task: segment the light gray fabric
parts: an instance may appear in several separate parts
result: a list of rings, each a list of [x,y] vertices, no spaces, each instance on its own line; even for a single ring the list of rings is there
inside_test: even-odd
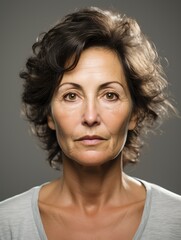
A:
[[[147,195],[143,214],[141,222],[139,227],[135,235],[134,240],[181,240],[181,196],[177,195],[158,186],[141,180],[140,180],[145,187],[147,191]],[[44,229],[42,224],[38,207],[38,196],[41,186],[35,187],[26,192],[11,198],[0,203],[0,240],[47,240]]]
[[[173,193],[169,191],[154,184],[149,183],[141,180],[141,181],[145,186],[147,190],[147,196],[144,210],[141,223],[133,240],[181,240],[181,196]]]
[[[38,195],[40,187],[34,187],[28,191],[16,196],[15,196],[0,203],[0,240],[45,240],[46,238],[42,225],[38,209],[37,201],[38,199]]]

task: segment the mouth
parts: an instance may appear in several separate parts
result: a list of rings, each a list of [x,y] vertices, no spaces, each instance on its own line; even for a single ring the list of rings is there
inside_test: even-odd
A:
[[[101,143],[106,140],[106,139],[100,136],[96,135],[87,135],[82,137],[81,137],[76,140],[76,141],[80,142],[85,145],[96,145],[100,143]]]

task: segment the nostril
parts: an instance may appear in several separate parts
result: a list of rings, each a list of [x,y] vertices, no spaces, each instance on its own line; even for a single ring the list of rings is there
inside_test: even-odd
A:
[[[82,121],[83,125],[92,126],[99,125],[100,123],[100,119],[99,115],[94,113],[94,114],[87,113],[83,115],[83,117]]]
[[[94,112],[95,113],[86,112],[83,116],[83,117],[82,121],[83,125],[92,126],[99,125],[100,123],[100,118],[98,114]]]
[[[99,125],[101,123],[97,120],[93,120],[89,119],[88,121],[88,119],[84,119],[82,123],[84,123],[82,124],[90,127]]]

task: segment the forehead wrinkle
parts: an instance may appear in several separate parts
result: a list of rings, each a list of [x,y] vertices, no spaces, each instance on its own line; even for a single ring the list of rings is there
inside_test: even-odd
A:
[[[100,68],[101,64],[103,66],[105,66],[105,62],[103,58],[95,56],[94,52],[100,51],[98,52],[104,52],[106,55],[112,53],[112,55],[114,58],[114,60],[118,60],[121,66],[121,63],[115,51],[112,50],[107,48],[101,47],[92,47],[83,51],[78,62],[76,67],[72,70],[70,71],[72,72],[81,69],[89,69],[91,66],[91,64],[94,68],[95,70],[95,61],[97,66],[98,64],[100,65],[96,67],[99,68]],[[86,55],[89,50],[89,56],[87,59]],[[71,62],[71,58],[70,60],[67,62]],[[82,62],[83,64],[85,66],[82,66]],[[91,52],[91,56],[90,54]],[[108,63],[107,65],[109,65]]]
[[[84,50],[81,55],[79,61],[77,65],[74,69],[69,72],[66,72],[63,78],[64,78],[65,81],[75,82],[79,79],[82,79],[82,75],[85,79],[91,78],[90,79],[95,77],[98,81],[103,82],[111,80],[113,81],[116,80],[120,83],[125,87],[127,86],[126,78],[124,72],[123,66],[116,52],[112,51],[111,49],[107,49],[99,47],[95,47]],[[106,57],[107,61],[104,61]],[[99,58],[99,54],[100,52],[100,56]]]

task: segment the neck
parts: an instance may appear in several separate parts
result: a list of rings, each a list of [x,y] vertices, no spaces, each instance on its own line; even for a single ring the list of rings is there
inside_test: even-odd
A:
[[[80,206],[80,208],[87,209],[96,209],[96,211],[107,204],[112,204],[119,200],[118,196],[124,191],[123,180],[122,167],[120,163],[121,161],[121,156],[100,166],[92,167],[88,167],[82,166],[75,162],[69,159],[65,159],[63,164],[64,170],[63,178],[61,183],[62,187],[62,193],[65,193],[69,195],[69,200],[71,196],[71,198],[73,203]]]

